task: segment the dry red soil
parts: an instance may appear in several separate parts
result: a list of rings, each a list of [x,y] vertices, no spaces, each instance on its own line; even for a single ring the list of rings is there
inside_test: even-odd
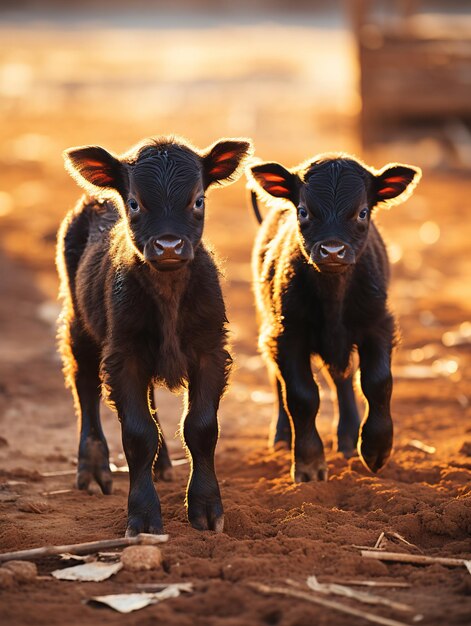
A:
[[[391,461],[378,476],[367,472],[357,457],[347,461],[332,450],[335,412],[330,389],[316,363],[314,369],[322,387],[322,405],[318,423],[327,451],[330,475],[327,483],[291,484],[288,453],[271,451],[267,445],[274,401],[263,364],[256,352],[256,327],[250,283],[250,249],[257,226],[248,209],[243,181],[210,194],[207,234],[222,258],[236,369],[220,411],[221,436],[217,451],[217,467],[225,508],[225,533],[197,532],[188,525],[183,502],[189,466],[176,466],[174,483],[158,484],[168,541],[163,547],[164,565],[161,570],[136,574],[123,571],[103,583],[71,583],[48,578],[0,591],[0,620],[3,625],[58,624],[272,625],[299,626],[310,624],[360,625],[366,622],[300,600],[261,595],[246,586],[251,581],[280,585],[289,577],[302,584],[313,573],[323,582],[357,579],[409,583],[410,587],[381,589],[382,596],[414,606],[413,615],[372,606],[371,611],[410,624],[416,612],[427,626],[469,624],[471,617],[471,575],[463,568],[390,564],[363,559],[355,545],[373,546],[381,531],[397,532],[418,548],[388,542],[391,550],[471,559],[471,452],[470,393],[471,353],[464,340],[471,311],[469,182],[458,175],[426,170],[416,194],[405,204],[377,216],[394,258],[391,303],[400,320],[403,340],[394,358],[395,387],[393,402],[395,445]],[[0,158],[0,318],[1,336],[0,385],[0,551],[121,536],[126,525],[127,474],[116,474],[112,496],[75,491],[73,475],[44,478],[42,473],[75,469],[76,429],[71,398],[64,387],[55,345],[56,281],[53,261],[55,232],[62,216],[80,194],[62,169],[60,151],[73,144],[100,143],[118,151],[149,134],[178,131],[203,147],[221,135],[253,134],[260,157],[281,159],[289,166],[326,147],[358,150],[348,114],[306,107],[290,89],[278,102],[275,97],[293,71],[293,90],[305,84],[303,66],[286,54],[281,65],[258,58],[258,85],[243,64],[230,74],[223,99],[212,83],[184,77],[174,86],[164,77],[155,97],[178,98],[174,110],[163,101],[148,109],[138,96],[141,88],[149,98],[153,93],[145,81],[130,82],[131,71],[105,55],[115,41],[109,32],[101,41],[94,65],[87,56],[99,38],[22,32],[5,36],[0,47],[0,64],[23,63],[23,80],[3,103]],[[127,616],[82,604],[89,596],[136,591],[136,583],[194,582],[195,592]],[[163,391],[158,394],[159,412],[173,459],[185,456],[177,435],[182,400]],[[114,463],[124,464],[117,417],[105,409],[103,421]],[[100,70],[108,76],[119,66],[122,91],[110,86],[114,100],[104,102]],[[18,497],[39,495],[49,503],[43,513],[19,511]],[[262,37],[273,44],[279,33],[275,28],[245,39],[257,51]],[[302,29],[289,35],[302,48],[309,51],[311,36]],[[38,562],[42,577],[62,565],[53,557]],[[376,167],[397,157],[386,150],[369,156]],[[63,63],[78,75],[76,85],[60,77]],[[415,439],[435,448],[433,453],[424,452],[409,443]],[[184,31],[180,35],[191,50],[194,34]],[[227,33],[211,31],[210,38],[228,41]],[[165,32],[158,44],[169,48],[172,38]],[[233,66],[229,55],[217,81]],[[138,45],[139,37],[132,31],[127,41]],[[420,163],[419,151],[408,160]],[[80,85],[81,71],[88,90]]]

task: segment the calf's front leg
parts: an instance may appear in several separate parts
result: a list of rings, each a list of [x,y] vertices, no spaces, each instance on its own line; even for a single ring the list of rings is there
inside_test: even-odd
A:
[[[223,507],[215,471],[214,457],[218,436],[217,410],[226,382],[226,365],[229,361],[229,354],[224,351],[217,355],[206,355],[200,358],[198,364],[190,369],[188,392],[188,411],[184,418],[183,433],[185,443],[191,455],[191,470],[187,490],[188,519],[193,527],[199,530],[212,530],[222,533],[224,524]]]
[[[129,477],[130,483],[128,501],[128,514],[126,536],[131,537],[143,532],[161,535],[163,531],[160,502],[152,478],[153,464],[158,450],[159,438],[158,427],[149,410],[148,393],[150,378],[143,370],[139,360],[127,357],[121,359],[107,359],[108,363],[114,361],[106,376],[106,382],[109,392],[109,398],[116,408],[121,423],[123,447],[129,468]]]
[[[368,403],[366,418],[362,423],[359,444],[359,450],[361,457],[368,468],[374,472],[378,471],[387,461],[391,453],[393,440],[393,425],[391,416],[390,405],[392,390],[391,360],[392,336],[388,333],[387,337],[368,339],[359,349],[361,377],[361,387]]]
[[[310,353],[306,343],[303,339],[298,337],[288,341],[280,342],[278,347],[277,364],[282,381],[283,394],[285,406],[292,422],[294,440],[292,446],[293,459],[291,470],[291,475],[294,482],[308,482],[314,480],[327,480],[327,467],[324,454],[323,445],[315,424],[320,402],[318,386],[313,377],[310,361]]]

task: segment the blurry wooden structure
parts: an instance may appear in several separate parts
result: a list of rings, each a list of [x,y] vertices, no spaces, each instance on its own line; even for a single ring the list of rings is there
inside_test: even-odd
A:
[[[448,3],[444,0],[443,7],[453,12],[436,14],[424,12],[428,10],[427,2],[416,0],[397,0],[385,2],[369,0],[352,0],[349,4],[357,42],[361,74],[360,85],[362,103],[361,126],[362,139],[365,145],[388,137],[388,128],[409,122],[411,130],[429,122],[443,127],[443,123],[458,121],[463,131],[467,128],[462,122],[471,121],[471,1],[465,0]]]

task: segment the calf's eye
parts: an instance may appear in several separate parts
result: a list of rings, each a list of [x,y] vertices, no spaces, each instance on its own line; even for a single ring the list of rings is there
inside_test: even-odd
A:
[[[299,207],[298,208],[298,217],[301,223],[308,221],[308,217],[309,217],[307,209],[301,206]]]
[[[368,215],[368,208],[363,208],[359,213],[358,215],[358,219],[362,221],[366,220],[366,219]]]
[[[203,219],[204,215],[204,208],[205,200],[204,196],[199,196],[201,197],[198,197],[193,206],[193,213],[194,217],[200,220]]]
[[[204,208],[204,200],[205,200],[204,196],[201,196],[195,201],[194,208],[199,209],[201,209],[200,210]]]
[[[128,206],[131,214],[136,215],[140,212],[140,207],[138,203],[135,199],[130,199],[128,202]]]

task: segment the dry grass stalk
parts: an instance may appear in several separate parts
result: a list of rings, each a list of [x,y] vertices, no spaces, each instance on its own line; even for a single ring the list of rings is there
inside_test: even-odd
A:
[[[395,532],[386,531],[386,536],[400,543],[404,543],[404,544],[417,550],[421,553],[423,553],[423,552],[419,547],[414,544],[410,542],[401,535],[399,533]]]
[[[307,578],[307,584],[310,589],[317,592],[325,594],[331,594],[345,597],[353,599],[362,603],[370,604],[383,605],[398,611],[413,612],[414,608],[406,604],[388,599],[382,596],[363,591],[359,591],[343,585],[332,583],[319,583],[315,575]]]
[[[382,531],[379,536],[375,543],[372,547],[363,545],[353,544],[352,543],[352,547],[362,550],[377,551],[385,551],[388,543],[388,539],[393,541],[395,543],[402,543],[422,553],[422,551],[419,547],[414,544],[410,542],[397,532],[387,531]]]
[[[11,560],[25,560],[57,555],[64,553],[77,554],[86,554],[111,549],[124,547],[137,544],[152,545],[168,541],[168,535],[155,535],[142,533],[134,537],[113,539],[66,545],[46,546],[38,548],[22,550],[18,551],[0,554],[0,562]]]
[[[353,616],[358,617],[370,622],[384,626],[408,626],[406,623],[354,608],[333,600],[322,597],[296,589],[276,586],[272,587],[256,582],[250,582],[246,584],[251,588],[259,592],[267,595],[274,594],[283,595],[300,599]]]
[[[412,586],[410,583],[402,582],[387,581],[351,580],[346,580],[344,581],[337,581],[338,585],[339,584],[358,586],[377,587],[400,588],[409,588]]]
[[[427,454],[431,455],[436,453],[436,448],[433,446],[428,445],[421,441],[416,439],[414,439],[409,441],[409,445],[417,449],[426,453]]]
[[[405,553],[397,553],[380,551],[366,550],[362,550],[361,555],[366,558],[370,558],[379,560],[399,562],[425,565],[430,564],[440,564],[451,567],[460,566],[466,566],[467,561],[463,559],[450,558],[446,557],[433,557],[422,555],[417,555]]]
[[[374,547],[364,545],[352,544],[352,547],[358,549],[362,550],[379,551],[384,551],[385,549],[384,547],[380,547],[372,546]]]
[[[75,493],[77,492],[73,489],[59,489],[61,490],[46,491],[41,494],[43,496],[49,496],[62,495],[66,493]]]
[[[74,476],[78,470],[74,469],[69,469],[71,470],[59,470],[55,471],[43,472],[40,474],[41,478],[49,478],[65,476]]]

